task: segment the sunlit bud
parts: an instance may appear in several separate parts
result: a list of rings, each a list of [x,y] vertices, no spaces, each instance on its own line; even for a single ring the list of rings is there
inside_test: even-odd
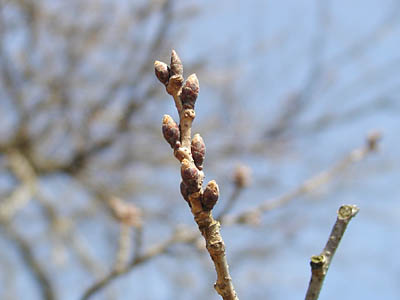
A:
[[[142,223],[142,213],[141,209],[136,206],[132,203],[125,202],[120,199],[115,197],[111,197],[108,202],[114,216],[117,220],[129,226],[140,227]]]
[[[207,185],[204,191],[202,201],[202,205],[204,210],[208,211],[212,210],[216,203],[218,199],[219,195],[219,189],[217,184],[215,180],[211,180]]]
[[[246,187],[250,184],[251,180],[251,170],[248,166],[242,165],[238,165],[235,170],[233,177],[234,184],[239,188],[243,188]]]
[[[176,144],[180,139],[180,134],[179,127],[176,122],[172,119],[172,117],[168,115],[164,115],[162,123],[162,129],[163,135],[166,140],[170,145],[173,149],[174,148]]]
[[[170,72],[169,68],[166,63],[158,61],[155,61],[154,66],[155,70],[155,74],[156,76],[159,80],[161,82],[165,85],[167,85],[170,76]]]
[[[172,50],[171,57],[171,62],[170,66],[171,76],[174,75],[183,75],[183,66],[181,61],[178,55],[175,50]]]
[[[187,108],[194,109],[195,103],[199,93],[199,83],[196,74],[191,74],[184,83],[182,90],[181,97],[182,104],[184,108]]]
[[[203,140],[200,134],[195,134],[192,140],[191,145],[191,150],[194,162],[198,169],[201,170],[203,169],[203,160],[204,162],[206,148]]]

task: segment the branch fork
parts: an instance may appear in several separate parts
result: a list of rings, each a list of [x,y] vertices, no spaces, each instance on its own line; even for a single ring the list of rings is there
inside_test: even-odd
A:
[[[179,126],[170,115],[164,115],[162,123],[162,131],[164,137],[173,150],[174,156],[178,159],[181,164],[181,173],[182,181],[180,185],[181,194],[189,205],[192,213],[200,231],[206,242],[206,247],[213,261],[217,275],[217,280],[214,286],[219,295],[225,300],[238,300],[231,278],[225,252],[225,245],[220,232],[220,223],[212,217],[212,210],[217,202],[219,195],[219,189],[215,180],[210,181],[203,190],[204,171],[203,173],[203,164],[206,149],[205,144],[200,134],[195,134],[192,139],[191,130],[193,121],[195,118],[195,105],[199,92],[199,82],[196,75],[192,74],[185,81],[183,75],[183,66],[179,57],[176,52],[172,49],[170,67],[165,63],[156,60],[154,64],[155,70],[155,75],[166,88],[167,93],[173,97],[179,117]]]

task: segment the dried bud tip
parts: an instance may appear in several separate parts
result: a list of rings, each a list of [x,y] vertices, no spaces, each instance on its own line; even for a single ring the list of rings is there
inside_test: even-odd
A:
[[[171,65],[170,63],[171,70],[171,75],[183,75],[183,66],[181,61],[178,55],[175,50],[172,50],[171,57]]]
[[[167,85],[170,76],[170,72],[169,68],[166,63],[158,61],[155,61],[154,66],[155,70],[155,74],[156,76],[159,80],[161,82],[165,85]]]
[[[219,188],[215,180],[211,180],[207,185],[204,191],[202,201],[203,209],[207,211],[208,211],[212,210],[215,205],[216,204],[219,197]]]
[[[187,108],[194,109],[195,103],[197,99],[199,92],[199,82],[197,78],[196,74],[191,74],[186,80],[182,89],[181,100],[184,108]]]
[[[170,145],[173,149],[176,145],[178,141],[179,143],[180,137],[180,132],[179,127],[176,122],[172,119],[172,117],[168,115],[164,115],[162,123],[162,131],[163,135],[166,140]]]
[[[238,165],[235,170],[233,177],[234,184],[239,188],[244,188],[248,186],[250,184],[251,180],[251,170],[248,166],[244,165]]]
[[[206,149],[205,144],[200,134],[195,134],[192,140],[191,145],[191,151],[196,167],[200,170],[204,169],[203,168],[203,163],[205,156]]]
[[[372,130],[374,131],[369,132],[367,137],[367,141],[368,149],[372,151],[377,150],[379,141],[380,141],[382,137],[382,133],[381,132],[377,130]]]

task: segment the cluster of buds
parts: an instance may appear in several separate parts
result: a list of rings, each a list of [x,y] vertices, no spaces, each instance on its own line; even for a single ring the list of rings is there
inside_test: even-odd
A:
[[[180,90],[180,100],[182,105],[184,109],[193,109],[199,93],[199,83],[196,75],[194,74],[190,75],[184,82],[183,73],[183,66],[181,60],[177,54],[173,49],[171,56],[171,62],[169,67],[165,62],[155,61],[154,66],[155,70],[155,74],[159,81],[165,85],[167,92],[171,95],[177,95]]]
[[[195,198],[199,200],[204,211],[211,211],[218,199],[219,193],[218,186],[215,181],[210,181],[204,190],[202,190],[203,179],[204,175],[202,171],[206,148],[203,139],[199,134],[195,134],[191,140],[190,135],[191,124],[195,115],[194,108],[199,92],[199,83],[195,74],[190,75],[185,81],[183,77],[183,65],[177,53],[173,50],[171,56],[171,62],[169,67],[166,63],[158,61],[154,63],[156,77],[165,85],[167,92],[173,96],[177,107],[180,119],[180,126],[168,115],[164,116],[162,124],[162,130],[164,138],[174,150],[175,156],[181,163],[181,173],[182,181],[180,186],[181,194],[191,207],[191,199]]]

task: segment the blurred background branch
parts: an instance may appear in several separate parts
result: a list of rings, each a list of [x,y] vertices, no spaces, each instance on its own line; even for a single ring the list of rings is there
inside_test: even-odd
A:
[[[192,130],[201,132],[207,146],[206,175],[218,181],[222,193],[215,214],[221,222],[233,277],[238,279],[237,292],[245,299],[302,297],[308,279],[307,258],[312,246],[325,239],[330,225],[330,212],[345,201],[355,202],[363,211],[353,228],[360,238],[356,246],[342,242],[341,254],[335,258],[339,272],[375,285],[363,295],[396,299],[397,283],[380,279],[397,272],[396,265],[379,273],[382,258],[390,255],[388,251],[399,246],[391,231],[398,223],[398,165],[399,61],[397,48],[400,28],[398,1],[346,2],[342,1],[286,2],[264,2],[253,5],[223,1],[200,4],[193,1],[154,0],[150,1],[106,1],[0,0],[0,220],[0,299],[86,299],[92,296],[97,299],[217,299],[211,286],[215,278],[209,273],[210,263],[185,202],[181,200],[176,162],[167,151],[159,126],[163,113],[174,114],[173,104],[154,79],[153,60],[167,61],[172,48],[176,48],[184,60],[186,74],[197,72],[202,89],[196,108],[198,114]],[[376,251],[363,254],[363,267],[343,270],[340,264],[359,247]],[[369,156],[376,148],[378,136],[374,134],[365,145],[358,148],[365,133],[374,128],[379,129],[385,137],[380,148],[384,155]],[[334,267],[327,284],[343,285],[347,276],[335,276]],[[365,238],[363,232],[373,228],[377,240]],[[387,202],[386,209],[376,210],[376,200]],[[277,255],[285,258],[287,265],[277,265]],[[325,299],[337,299],[339,295],[332,291]]]

